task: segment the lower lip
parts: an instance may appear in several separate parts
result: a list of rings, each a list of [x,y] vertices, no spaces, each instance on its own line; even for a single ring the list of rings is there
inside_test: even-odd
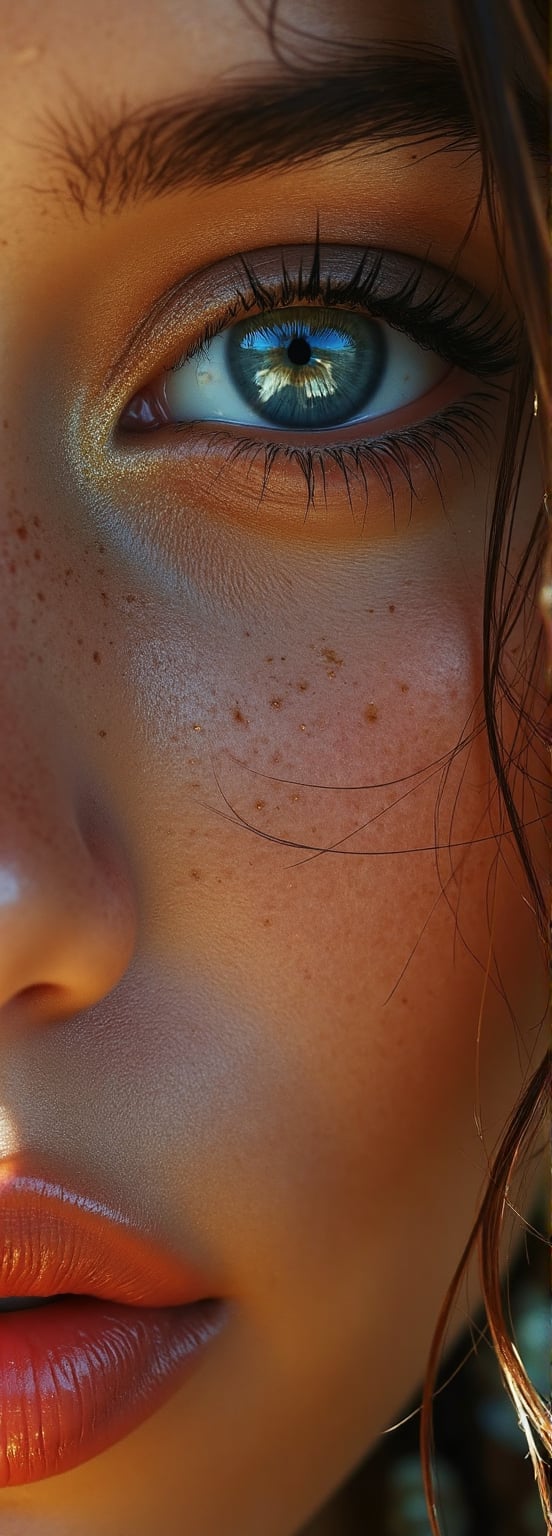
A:
[[[224,1302],[212,1298],[179,1307],[133,1307],[86,1296],[56,1297],[49,1305],[0,1314],[0,1489],[28,1484],[74,1469],[124,1438],[160,1408],[199,1365],[208,1343],[220,1333],[225,1317]]]

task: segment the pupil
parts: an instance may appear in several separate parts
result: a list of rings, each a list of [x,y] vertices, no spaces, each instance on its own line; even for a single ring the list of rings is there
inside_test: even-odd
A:
[[[295,336],[288,345],[287,354],[290,361],[294,364],[301,366],[307,364],[310,360],[312,350],[310,344],[304,336]]]

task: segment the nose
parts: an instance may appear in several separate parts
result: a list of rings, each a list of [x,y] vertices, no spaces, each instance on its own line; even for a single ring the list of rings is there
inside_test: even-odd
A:
[[[62,1019],[97,1002],[116,986],[129,965],[136,944],[137,912],[136,896],[121,835],[105,798],[71,749],[69,727],[49,711],[28,700],[18,704],[18,715],[5,707],[0,728],[0,1017],[23,1015],[46,1022]]]

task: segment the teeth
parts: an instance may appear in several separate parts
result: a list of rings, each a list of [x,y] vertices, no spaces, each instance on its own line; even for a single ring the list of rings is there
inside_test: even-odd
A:
[[[48,1302],[54,1299],[49,1297],[45,1298],[35,1297],[15,1297],[11,1298],[0,1298],[0,1312],[16,1310],[48,1304]]]

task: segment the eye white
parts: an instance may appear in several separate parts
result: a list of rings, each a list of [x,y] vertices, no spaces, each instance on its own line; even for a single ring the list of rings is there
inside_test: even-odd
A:
[[[287,428],[268,424],[243,397],[233,381],[228,364],[227,353],[232,326],[220,333],[198,354],[176,369],[171,370],[165,377],[165,397],[173,422],[214,421],[286,432]],[[342,425],[391,415],[426,395],[450,370],[450,363],[385,322],[380,322],[385,334],[386,350],[386,365],[381,383],[364,409],[359,413],[344,419]],[[259,326],[268,317],[259,316]]]

